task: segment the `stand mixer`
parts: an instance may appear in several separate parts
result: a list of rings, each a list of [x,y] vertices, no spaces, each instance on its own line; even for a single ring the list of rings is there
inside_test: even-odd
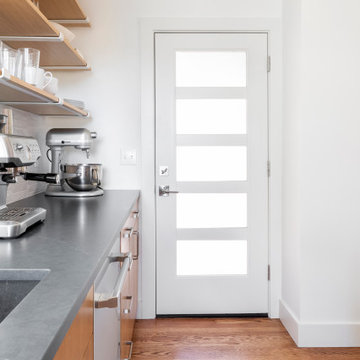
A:
[[[89,158],[92,142],[97,136],[96,132],[91,132],[84,128],[60,128],[49,130],[46,136],[46,144],[51,152],[51,172],[59,175],[60,179],[60,183],[49,185],[45,194],[48,196],[71,197],[91,197],[103,195],[103,190],[99,187],[101,182],[101,164],[62,164],[63,152],[65,147],[72,147],[86,152],[87,158]]]
[[[41,181],[49,183],[56,183],[60,180],[58,174],[43,174],[29,173],[25,171],[25,167],[33,165],[41,156],[38,142],[35,138],[15,135],[0,134],[0,238],[9,238],[16,237],[26,231],[28,227],[38,222],[45,220],[46,214],[46,210],[42,208],[23,208],[7,207],[6,203],[8,184],[15,183],[18,177],[22,177],[26,180],[30,180]]]

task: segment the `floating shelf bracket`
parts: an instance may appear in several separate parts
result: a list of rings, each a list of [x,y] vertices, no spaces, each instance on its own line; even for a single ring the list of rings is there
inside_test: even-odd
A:
[[[78,65],[80,66],[43,66],[44,69],[49,70],[84,70],[91,70],[91,66],[88,65],[84,66]]]
[[[54,19],[50,21],[52,21],[59,24],[76,25],[88,25],[90,24],[90,20],[88,17],[85,19]]]
[[[81,118],[90,118],[90,113],[88,112],[84,115],[74,110],[70,107],[65,104],[64,103],[62,99],[59,99],[59,102],[55,103],[35,102],[25,102],[5,101],[7,102],[0,101],[0,105],[4,105],[12,107],[23,106],[27,106],[25,105],[44,107],[54,106],[62,109],[66,108],[66,113],[61,114],[45,113],[41,113],[42,116],[55,117],[62,117],[75,116]],[[21,108],[18,109],[22,110]]]
[[[63,34],[60,31],[59,36],[0,36],[0,40],[5,42],[8,41],[19,41],[44,42],[63,42],[65,38]]]
[[[41,106],[58,105],[63,105],[59,103],[54,103],[48,102],[50,103],[31,101],[24,102],[20,101],[0,101],[0,105],[10,105],[8,106],[17,105],[34,105]]]

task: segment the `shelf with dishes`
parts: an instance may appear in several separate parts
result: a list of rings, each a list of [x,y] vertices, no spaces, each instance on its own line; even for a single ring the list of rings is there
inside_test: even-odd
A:
[[[34,48],[40,50],[41,54],[40,66],[46,69],[77,70],[88,70],[90,69],[86,61],[78,50],[74,48],[71,44],[65,28],[59,30],[58,24],[53,23],[49,21],[36,5],[31,0],[1,0],[0,25],[0,39],[8,46],[14,49],[23,48]],[[49,1],[40,0],[39,5],[41,7],[41,1],[45,4],[48,3],[56,3],[58,7],[60,3],[68,4],[71,0],[53,0]]]
[[[71,100],[65,100],[26,82],[12,75],[5,69],[0,69],[0,105],[5,105],[42,116],[66,116],[89,117],[88,111],[73,104],[81,105],[81,102],[76,103],[76,102],[71,103]]]

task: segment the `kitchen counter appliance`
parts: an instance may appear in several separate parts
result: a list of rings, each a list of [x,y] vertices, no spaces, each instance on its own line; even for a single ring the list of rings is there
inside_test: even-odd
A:
[[[100,187],[101,183],[102,168],[101,164],[62,164],[63,153],[64,147],[72,147],[86,152],[87,157],[89,158],[92,142],[97,136],[96,132],[91,132],[84,128],[56,128],[48,131],[46,138],[46,143],[51,153],[51,171],[60,175],[60,183],[55,185],[49,185],[45,195],[49,196],[72,197],[91,197],[103,195],[103,191]]]
[[[27,230],[28,227],[38,222],[45,220],[46,214],[46,210],[42,208],[31,208],[25,207],[15,208],[6,206],[7,190],[9,183],[16,183],[18,177],[22,177],[26,180],[30,180],[41,181],[51,183],[57,183],[59,178],[57,174],[39,174],[26,172],[25,168],[34,164],[41,156],[39,144],[35,138],[15,135],[0,134],[0,238],[12,238],[20,235]]]

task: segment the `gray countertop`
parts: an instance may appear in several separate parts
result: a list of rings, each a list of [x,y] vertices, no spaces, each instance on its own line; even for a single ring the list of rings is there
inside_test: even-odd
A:
[[[139,191],[131,190],[125,191],[106,191],[103,197],[78,199],[70,198],[56,198],[46,197],[42,194],[13,203],[10,207],[20,206],[31,207],[42,207],[48,210],[45,222],[34,227],[17,239],[9,240],[0,240],[0,269],[50,269],[49,273],[10,314],[0,325],[0,360],[29,360],[52,359],[56,352],[79,309],[114,241],[119,234],[134,203],[139,195]]]

